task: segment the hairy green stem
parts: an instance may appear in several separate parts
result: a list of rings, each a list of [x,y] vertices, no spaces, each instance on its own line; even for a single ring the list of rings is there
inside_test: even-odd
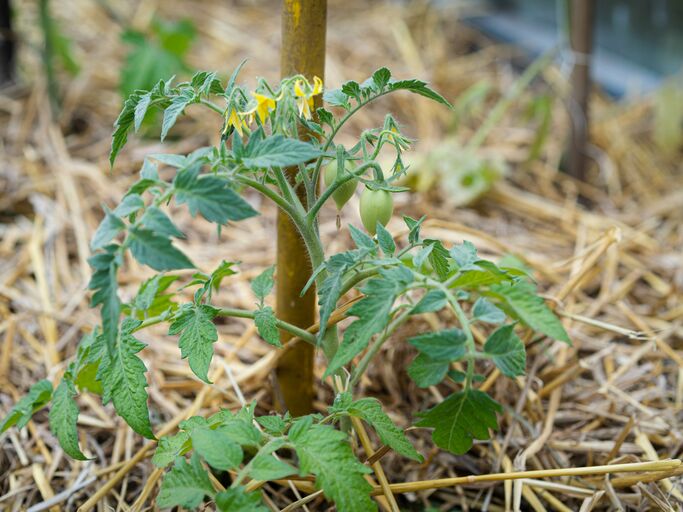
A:
[[[316,337],[312,334],[304,329],[300,328],[282,320],[276,319],[276,324],[278,328],[285,330],[298,337],[310,344],[316,345]],[[234,308],[219,308],[216,316],[239,318],[243,318],[254,319],[256,314],[254,311]],[[169,319],[167,316],[160,315],[145,319],[134,331],[138,331],[145,328],[162,322]]]

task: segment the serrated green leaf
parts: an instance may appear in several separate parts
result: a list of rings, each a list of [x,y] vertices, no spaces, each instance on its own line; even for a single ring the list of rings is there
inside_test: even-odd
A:
[[[466,344],[467,338],[465,334],[462,330],[455,328],[448,329],[429,333],[410,338],[409,343],[433,360],[444,361],[454,361],[463,357],[467,353]]]
[[[78,345],[76,359],[71,372],[74,376],[73,381],[76,386],[79,390],[86,390],[101,396],[103,391],[102,384],[97,379],[97,372],[99,365],[99,358],[93,359],[90,353],[97,336],[99,335],[98,328],[92,331],[83,335]]]
[[[194,95],[188,92],[174,97],[171,101],[170,105],[165,109],[163,117],[160,139],[163,142],[169,131],[176,122],[178,117],[183,111],[188,104],[194,100]]]
[[[259,214],[252,207],[233,190],[229,187],[227,182],[220,178],[212,176],[198,177],[200,165],[194,165],[179,172],[174,180],[173,185],[176,191],[175,197],[178,205],[187,204],[191,214],[195,217],[198,211],[208,220],[222,225],[231,220],[236,222]]]
[[[253,425],[253,414],[248,413],[243,409],[234,415],[227,410],[222,410],[221,413],[211,420],[212,425],[218,425],[220,429],[227,433],[233,441],[243,446],[259,448],[263,438],[262,433]]]
[[[119,233],[125,229],[125,223],[118,217],[108,210],[105,210],[105,215],[94,234],[90,244],[91,249],[94,251],[103,248],[113,240]]]
[[[0,424],[0,433],[5,431],[15,425],[20,429],[26,426],[35,412],[45,406],[50,400],[52,396],[52,385],[49,380],[44,379],[39,381],[31,387],[28,393],[15,404]]]
[[[348,110],[350,109],[349,98],[346,94],[339,89],[326,89],[323,94],[323,101],[328,104],[334,106],[339,106],[344,108]]]
[[[416,385],[423,388],[439,384],[443,379],[447,373],[450,367],[450,363],[448,361],[432,359],[424,354],[419,354],[409,366],[407,372]]]
[[[129,229],[128,245],[132,254],[138,262],[159,271],[190,268],[196,268],[186,255],[172,245],[171,240],[148,229],[140,228],[136,228]]]
[[[571,341],[561,322],[545,303],[543,299],[537,295],[535,286],[527,281],[520,280],[513,284],[502,284],[491,286],[490,291],[502,300],[512,315],[533,329],[542,333],[554,339],[571,344]]]
[[[201,504],[205,496],[213,497],[215,493],[207,472],[200,462],[199,456],[194,454],[189,463],[183,458],[179,457],[176,461],[174,467],[164,477],[157,500],[157,505],[161,508],[169,508],[177,506],[193,509]]]
[[[282,345],[279,338],[279,331],[277,327],[277,320],[273,310],[270,306],[265,306],[255,311],[254,321],[260,336],[268,343],[281,349]]]
[[[133,193],[128,193],[123,199],[121,203],[117,206],[113,212],[116,215],[120,217],[125,217],[134,213],[144,207],[144,201],[140,195]]]
[[[352,225],[349,225],[350,234],[356,246],[360,249],[365,249],[371,252],[376,252],[376,245],[373,239],[368,235],[364,232],[360,230]]]
[[[180,334],[179,343],[182,359],[188,358],[190,367],[197,377],[209,384],[208,371],[213,354],[213,345],[218,339],[218,333],[213,321],[218,311],[210,305],[198,305],[193,303],[183,307],[169,328],[169,335]]]
[[[364,297],[349,309],[348,315],[359,317],[347,329],[342,343],[326,369],[325,376],[329,376],[351,360],[367,346],[371,337],[381,331],[388,324],[392,307],[398,293],[408,285],[413,279],[412,272],[405,267],[397,267],[389,269],[383,269],[379,271],[380,277],[368,281],[362,289]]]
[[[285,431],[287,427],[287,422],[285,422],[283,418],[277,415],[270,415],[266,416],[261,416],[256,418],[256,420],[264,429],[268,433],[275,436],[282,435]]]
[[[447,301],[445,293],[441,290],[437,289],[432,289],[422,296],[418,303],[413,308],[411,311],[411,315],[433,312],[441,310],[446,305]]]
[[[472,310],[473,318],[485,322],[495,324],[502,323],[505,319],[505,313],[483,297],[479,297],[475,303]]]
[[[377,91],[380,93],[389,82],[391,78],[391,74],[390,70],[385,67],[382,67],[374,72],[372,76],[372,80]]]
[[[242,462],[243,454],[242,449],[239,444],[235,442],[225,430],[223,426],[214,430],[209,428],[201,427],[192,430],[190,435],[194,451],[200,455],[210,466],[220,470],[226,471],[235,468]]]
[[[140,220],[141,224],[150,230],[164,237],[168,237],[185,238],[185,235],[177,228],[166,214],[158,208],[154,206],[148,207]]]
[[[277,134],[264,139],[252,147],[247,146],[248,150],[242,157],[242,164],[248,168],[255,169],[267,169],[273,167],[287,167],[305,163],[319,157],[321,153],[320,149],[310,143],[295,139],[287,138],[281,135]]]
[[[103,399],[104,404],[112,401],[117,412],[138,434],[150,439],[155,439],[151,427],[147,402],[148,396],[145,388],[148,384],[145,377],[146,367],[140,358],[135,355],[143,349],[146,345],[135,338],[132,333],[142,322],[128,318],[123,320],[115,345],[109,350],[102,350],[104,353],[98,369],[97,378],[101,381],[104,390]]]
[[[151,103],[152,97],[151,91],[141,95],[138,101],[134,111],[134,128],[135,132],[139,131],[148,109]]]
[[[494,363],[503,374],[509,377],[515,377],[520,375],[524,375],[526,364],[526,353],[524,344],[520,338],[514,333],[514,324],[510,324],[501,327],[492,333],[487,340],[484,346],[484,351],[486,355],[490,356]]]
[[[448,277],[450,269],[450,262],[449,253],[438,240],[425,240],[425,243],[430,245],[433,249],[428,256],[429,261],[440,280],[444,280]]]
[[[469,389],[452,394],[433,408],[421,414],[422,419],[415,425],[421,427],[433,427],[432,439],[440,447],[456,454],[465,454],[471,447],[474,439],[483,440],[490,440],[489,429],[498,430],[496,413],[502,411],[502,407],[485,393],[478,390]]]
[[[376,511],[377,507],[370,498],[369,494],[371,487],[363,476],[372,471],[357,460],[348,442],[345,434],[329,426],[315,424],[306,429],[300,429],[293,438],[290,432],[290,439],[294,444],[296,452],[300,462],[300,475],[312,474],[316,476],[315,485],[317,489],[322,489],[325,495],[334,502],[339,512],[355,512]]]
[[[394,255],[396,248],[396,246],[392,236],[380,222],[377,222],[376,231],[378,242],[381,249],[385,256],[389,256],[390,257]]]
[[[272,290],[274,286],[274,281],[273,277],[275,269],[274,265],[267,268],[255,278],[251,281],[251,289],[261,304],[265,298]]]
[[[125,145],[127,141],[127,134],[134,122],[135,110],[140,97],[136,94],[132,94],[125,101],[122,109],[114,124],[114,131],[112,135],[111,148],[109,158],[110,166],[113,167],[116,157],[120,151]]]
[[[52,406],[49,413],[49,420],[50,430],[57,438],[63,450],[71,457],[78,460],[85,460],[89,459],[80,451],[78,440],[77,421],[79,413],[79,409],[75,399],[77,393],[73,382],[65,376],[55,390],[52,399]]]
[[[409,79],[407,80],[400,80],[398,81],[390,80],[388,87],[389,91],[406,90],[425,97],[442,104],[452,109],[452,105],[442,96],[427,86],[425,82],[415,79]]]
[[[262,504],[262,496],[260,491],[246,492],[245,487],[241,486],[231,487],[218,493],[215,498],[216,504],[220,512],[270,512],[270,510]]]
[[[477,253],[476,247],[470,241],[464,241],[462,244],[453,246],[450,250],[450,254],[457,264],[461,272],[468,270],[482,270],[476,264],[480,259]]]
[[[155,452],[152,458],[152,463],[158,467],[165,467],[174,462],[176,458],[188,452],[191,448],[190,436],[186,431],[181,431],[172,436],[164,436],[159,439]]]
[[[109,245],[104,248],[104,252],[96,254],[88,259],[88,263],[94,269],[87,289],[94,290],[90,304],[92,308],[101,304],[101,313],[103,334],[112,345],[116,338],[121,308],[121,304],[117,292],[118,287],[117,278],[117,272],[120,264],[118,252],[119,246],[115,245]]]
[[[408,238],[409,244],[416,244],[420,239],[420,230],[422,224],[426,218],[426,216],[422,216],[418,221],[408,216],[404,216],[403,218],[409,230]]]
[[[254,479],[264,481],[277,480],[289,476],[297,474],[297,470],[289,464],[277,459],[272,454],[262,453],[258,453],[250,463],[249,476]]]
[[[353,416],[357,416],[370,424],[385,445],[391,447],[394,451],[411,459],[419,461],[423,460],[422,456],[416,451],[405,435],[392,421],[389,417],[382,409],[381,403],[375,398],[368,397],[353,402],[348,408],[348,412]]]

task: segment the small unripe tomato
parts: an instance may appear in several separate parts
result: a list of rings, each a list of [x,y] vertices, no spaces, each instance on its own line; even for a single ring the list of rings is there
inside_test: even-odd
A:
[[[345,204],[349,201],[354,194],[358,184],[358,178],[354,178],[346,182],[336,189],[332,195],[338,210],[341,210]],[[326,187],[330,187],[334,182],[337,176],[337,172],[338,166],[336,161],[333,161],[325,167],[323,177]],[[345,169],[347,172],[351,172],[355,169],[352,163],[347,161],[345,164]]]
[[[377,222],[380,222],[384,227],[389,221],[393,212],[393,201],[392,194],[385,190],[372,190],[366,187],[360,198],[360,217],[365,228],[369,234],[375,235]]]

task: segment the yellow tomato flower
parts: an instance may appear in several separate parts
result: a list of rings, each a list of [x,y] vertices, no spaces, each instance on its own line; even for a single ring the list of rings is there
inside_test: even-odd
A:
[[[224,131],[225,134],[231,125],[237,132],[241,137],[243,134],[243,129],[247,127],[247,123],[238,113],[235,109],[232,109],[227,119],[226,125]]]
[[[320,94],[323,90],[323,82],[317,75],[314,79],[314,83],[313,87],[307,82],[303,80],[297,80],[294,84],[294,90],[296,101],[300,116],[310,120],[311,116],[311,112],[314,106],[313,96]]]
[[[252,113],[255,111],[261,122],[264,124],[270,112],[276,108],[276,100],[270,97],[254,92],[250,93],[255,99],[257,103],[256,107],[249,112]]]

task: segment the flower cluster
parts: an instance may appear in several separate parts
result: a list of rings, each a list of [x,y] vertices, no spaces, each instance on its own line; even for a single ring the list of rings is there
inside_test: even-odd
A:
[[[229,98],[229,105],[225,112],[225,123],[223,133],[227,134],[233,129],[241,136],[257,118],[260,125],[264,125],[272,113],[277,111],[280,107],[284,114],[295,110],[299,117],[308,120],[312,118],[312,110],[314,106],[314,97],[323,92],[323,83],[321,79],[315,76],[312,84],[304,77],[300,75],[283,81],[278,92],[274,92],[265,81],[261,80],[256,90],[249,92],[250,98],[240,89],[241,98]]]

